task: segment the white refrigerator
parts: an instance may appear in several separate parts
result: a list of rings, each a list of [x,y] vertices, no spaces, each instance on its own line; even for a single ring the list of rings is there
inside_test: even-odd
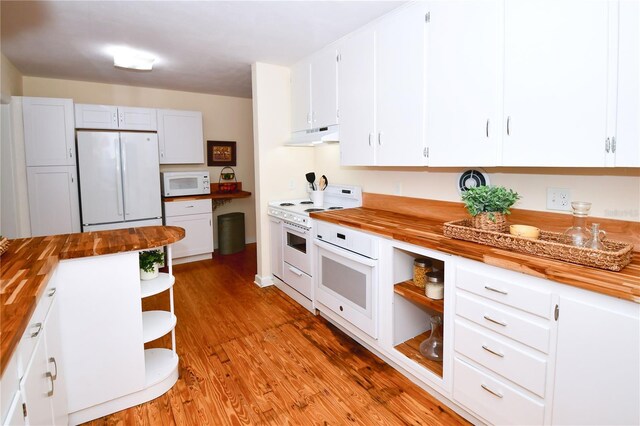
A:
[[[83,232],[155,225],[162,225],[161,197],[157,133],[129,132],[77,131],[77,154],[78,160],[82,226]]]

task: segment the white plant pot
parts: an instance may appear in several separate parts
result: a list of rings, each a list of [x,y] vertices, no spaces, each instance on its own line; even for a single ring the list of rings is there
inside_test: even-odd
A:
[[[140,269],[140,279],[143,280],[150,280],[155,278],[158,277],[159,273],[159,265],[155,264],[152,272],[147,272],[142,269]]]

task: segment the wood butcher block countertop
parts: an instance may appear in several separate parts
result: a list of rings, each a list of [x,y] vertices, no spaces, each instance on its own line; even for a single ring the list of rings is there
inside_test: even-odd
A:
[[[350,227],[400,241],[483,262],[487,264],[566,284],[607,295],[640,303],[640,253],[634,252],[632,263],[618,272],[613,272],[529,255],[446,237],[443,233],[443,224],[446,220],[423,217],[373,208],[359,208],[311,213],[312,218]]]
[[[41,296],[59,260],[95,256],[147,249],[171,244],[184,238],[185,232],[183,228],[168,226],[149,226],[144,227],[38,237],[12,240],[7,250],[0,258],[0,375],[3,372],[16,347]]]

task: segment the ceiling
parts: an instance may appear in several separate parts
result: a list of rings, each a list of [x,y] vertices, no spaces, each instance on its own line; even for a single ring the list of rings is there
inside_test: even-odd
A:
[[[10,1],[2,0],[1,5],[1,51],[24,75],[151,87],[251,98],[251,62],[262,62],[288,66],[403,3],[394,1]],[[158,58],[152,72],[130,71],[114,68],[109,49],[117,46],[127,46],[151,53]]]

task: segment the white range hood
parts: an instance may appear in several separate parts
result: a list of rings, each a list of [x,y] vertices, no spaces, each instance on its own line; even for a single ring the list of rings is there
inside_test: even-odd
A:
[[[284,144],[288,146],[314,146],[325,143],[335,143],[339,142],[339,125],[331,125],[331,126],[309,129],[292,133],[291,139]]]

